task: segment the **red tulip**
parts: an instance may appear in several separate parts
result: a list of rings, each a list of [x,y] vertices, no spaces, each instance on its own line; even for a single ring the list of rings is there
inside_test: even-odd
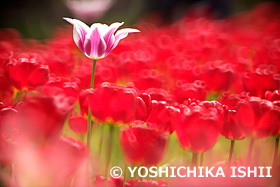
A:
[[[157,121],[157,128],[164,131],[170,133],[168,134],[172,134],[175,129],[174,128],[172,124],[172,120],[177,116],[180,111],[179,109],[172,106],[167,106],[158,114]]]
[[[240,94],[229,94],[228,92],[224,92],[222,96],[223,97],[218,100],[223,104],[226,105],[231,109],[236,109],[238,102],[242,99],[247,99],[249,97],[248,94],[248,93],[243,92]]]
[[[258,137],[259,138],[263,138],[269,136],[278,134],[279,125],[280,117],[280,112],[279,108],[274,105],[271,101],[265,100],[261,100],[260,98],[256,97],[250,97],[247,102],[244,100],[239,102],[236,110],[237,114],[237,120],[240,125],[242,129],[246,134],[247,135],[252,135],[252,134]]]
[[[211,90],[216,91],[227,90],[233,81],[235,77],[235,73],[232,67],[231,68],[231,64],[227,64],[220,61],[216,61],[212,62],[209,62],[204,65],[201,73],[200,76],[201,79],[206,82],[206,84],[210,91]]]
[[[132,49],[132,45],[130,43],[128,47],[131,49],[127,49],[120,50],[121,48],[121,46],[120,46],[115,50],[112,52],[117,52],[118,49],[120,52],[120,54],[114,56],[113,60],[113,61],[117,66],[118,70],[120,73],[120,77],[124,77],[125,78],[129,77],[134,74],[138,74],[140,70],[141,71],[144,71],[144,69],[150,69],[153,56],[151,55],[151,51],[145,52],[147,51],[143,51],[144,47],[139,52],[134,49]],[[145,43],[145,46],[147,46],[147,43]],[[123,45],[124,43],[119,44]],[[110,56],[112,60],[112,56]]]
[[[92,94],[89,94],[89,102],[93,116],[100,120],[104,122],[112,121],[117,123],[120,122],[126,123],[130,122],[135,119],[135,115],[137,107],[137,93],[135,89],[126,87],[114,86],[109,83],[103,83],[97,88],[93,90]]]
[[[152,106],[152,110],[151,110],[150,114],[146,120],[149,122],[154,123],[156,123],[158,118],[159,113],[164,109],[166,108],[167,104],[165,101],[160,101],[152,100],[151,102]]]
[[[142,94],[141,93],[137,99],[138,100],[136,115],[136,120],[139,120],[146,121],[146,120],[149,116],[152,110],[153,105],[152,104],[151,96],[149,94],[143,93]]]
[[[221,131],[221,135],[222,135],[228,139],[239,140],[241,140],[245,138],[245,134],[242,129],[237,120],[236,110],[227,110],[226,115],[224,120],[222,129]]]
[[[33,185],[38,186],[52,186],[55,180],[56,185],[63,186],[68,184],[70,177],[75,179],[75,172],[81,167],[81,163],[86,159],[87,153],[83,144],[71,138],[56,138],[44,144],[35,145],[29,142],[24,141],[24,138],[12,151],[11,158],[14,164],[18,166],[13,170],[15,176],[18,176],[16,181],[17,185],[31,186]],[[12,181],[15,179],[12,176],[10,179]]]
[[[200,104],[198,105],[202,105],[208,109],[208,110],[213,112],[216,113],[219,121],[218,125],[220,125],[219,128],[220,128],[224,120],[226,113],[225,114],[225,109],[227,109],[227,106],[223,105],[218,101],[202,101],[198,103]]]
[[[145,91],[145,93],[146,93],[150,95],[152,100],[162,101],[166,101],[166,102],[170,103],[174,100],[174,96],[166,91],[166,90],[159,88],[150,88]]]
[[[53,95],[57,95],[62,94],[74,100],[72,101],[75,101],[78,97],[80,93],[80,80],[77,78],[71,78],[54,77],[50,77],[48,82],[47,83],[42,89],[43,94],[52,96]]]
[[[229,95],[222,99],[222,101],[230,106],[231,110],[227,110],[225,117],[225,121],[224,122],[222,131],[222,135],[230,139],[242,139],[246,136],[254,135],[260,138],[266,137],[268,136],[277,134],[278,128],[278,124],[280,119],[279,114],[279,110],[276,103],[273,103],[267,100],[262,100],[257,97],[239,96]],[[272,91],[271,92],[266,92],[266,97],[271,99]],[[274,95],[275,99],[277,97]]]
[[[136,104],[135,119],[138,120],[142,120],[142,121],[146,120],[147,116],[148,116],[147,112],[147,108],[145,103],[141,97],[136,97]]]
[[[148,122],[153,123],[153,124],[155,128],[168,133],[171,134],[173,133],[174,129],[171,122],[174,116],[178,113],[179,113],[179,109],[176,108],[172,106],[166,105],[168,104],[164,101],[151,100],[151,99],[150,95],[144,93],[140,95],[139,99],[139,103],[137,109],[136,116],[136,120],[140,120],[144,122]]]
[[[187,106],[181,108],[180,114],[174,119],[173,124],[175,128],[179,141],[184,149],[189,149],[195,152],[204,152],[208,150],[214,146],[217,141],[219,137],[220,127],[221,126],[217,110],[208,109],[202,105],[198,105],[194,106],[187,107]]]
[[[278,89],[280,84],[279,74],[276,73],[275,70],[265,69],[267,68],[258,67],[260,68],[256,68],[256,70],[251,72],[245,73],[244,74],[242,78],[243,84],[245,91],[250,92],[251,95],[253,96],[264,97],[266,91],[270,90],[270,91]]]
[[[69,126],[71,130],[77,133],[81,133],[82,134],[87,132],[87,121],[84,117],[80,116],[71,116],[69,119],[68,124],[69,122]]]
[[[52,47],[48,49],[46,59],[47,62],[51,72],[59,76],[68,76],[72,74],[74,68],[75,62],[75,57],[73,53],[68,49],[61,46],[52,46]]]
[[[144,69],[146,70],[142,70],[133,78],[133,82],[138,89],[141,90],[147,90],[147,89],[155,87],[156,88],[160,88],[164,87],[165,89],[164,85],[166,85],[164,81],[163,76],[161,73],[156,70],[152,69]]]
[[[22,54],[17,57],[12,57],[9,61],[6,66],[6,72],[9,80],[13,86],[20,90],[22,90],[25,88],[29,89],[33,89],[39,86],[43,85],[48,81],[49,77],[49,67],[46,65],[42,63],[42,59],[38,54],[30,53],[25,53],[27,54]]]
[[[206,96],[206,85],[204,81],[201,81],[197,80],[193,83],[186,83],[183,81],[177,81],[176,84],[175,88],[173,92],[177,102],[182,103],[184,102],[182,101],[189,99],[189,98],[194,99],[201,100],[205,100]]]
[[[79,103],[82,115],[84,116],[85,114],[87,117],[88,113],[89,99],[90,95],[94,94],[93,93],[92,90],[88,89],[84,90],[81,90],[79,98]]]
[[[265,94],[265,98],[268,100],[273,101],[280,100],[280,90],[276,90],[272,92],[271,91],[267,91]]]
[[[56,96],[42,96],[27,98],[25,102],[19,107],[18,111],[18,115],[16,116],[17,122],[17,126],[22,134],[29,138],[41,139],[42,140],[47,139],[54,136],[57,136],[61,131],[67,116],[72,108],[72,102],[66,97],[62,95],[58,95]]]
[[[152,123],[154,123],[155,127],[156,128],[167,133],[172,134],[174,130],[174,128],[172,125],[172,121],[175,116],[180,112],[180,110],[172,106],[167,105],[166,102],[162,101],[157,101],[153,100],[152,103],[152,110],[149,116],[146,121]]]
[[[172,56],[170,56],[166,61],[167,67],[170,72],[172,77],[179,80],[184,80],[189,82],[193,82],[194,81],[198,78],[196,74],[196,71],[198,67],[196,67],[196,63],[195,59],[188,59],[188,57]]]
[[[140,165],[151,166],[156,165],[160,162],[164,155],[166,149],[166,145],[168,141],[168,136],[164,134],[164,132],[151,128],[152,124],[146,123],[147,126],[136,125],[122,129],[120,133],[119,139],[120,143],[126,162],[132,165]]]

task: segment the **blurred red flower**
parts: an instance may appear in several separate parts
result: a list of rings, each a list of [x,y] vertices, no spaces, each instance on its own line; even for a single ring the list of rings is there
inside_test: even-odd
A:
[[[275,101],[280,100],[280,90],[274,90],[273,92],[271,91],[266,91],[265,94],[265,98],[270,101]]]
[[[204,152],[208,150],[214,146],[218,139],[221,126],[221,120],[220,122],[218,111],[214,108],[211,107],[207,109],[206,107],[201,104],[200,105],[184,106],[181,105],[181,111],[179,115],[173,119],[173,125],[175,129],[180,143],[184,149],[189,149],[195,152]]]
[[[259,97],[264,98],[266,90],[267,91],[272,91],[278,89],[280,84],[280,77],[278,73],[268,68],[259,67],[254,70],[255,71],[244,73],[242,77],[242,79],[245,92],[246,91],[250,93],[252,95],[250,96],[255,96]]]
[[[93,90],[91,94],[89,94],[89,104],[91,108],[92,115],[99,120],[105,122],[113,122],[117,123],[120,122],[124,123],[128,123],[135,119],[135,115],[137,108],[139,100],[135,98],[139,95],[134,88],[127,87],[123,87],[112,85],[109,83],[104,82],[100,86]]]
[[[204,81],[197,80],[192,83],[189,83],[184,81],[178,80],[180,81],[176,81],[176,82],[173,93],[177,102],[182,103],[186,100],[190,98],[193,99],[201,100],[205,100],[206,98],[207,91],[206,89],[206,85]]]
[[[168,142],[168,136],[162,131],[153,128],[151,123],[146,123],[142,125],[142,123],[138,124],[133,124],[133,126],[125,128],[120,131],[119,140],[126,162],[132,165],[136,165],[153,166],[158,164],[161,160],[165,154],[166,146]]]
[[[69,116],[69,121],[68,121],[70,129],[75,132],[77,133],[81,133],[82,134],[87,132],[87,121],[84,117],[80,116],[71,116],[70,118]]]
[[[245,138],[245,134],[238,122],[237,119],[237,117],[236,110],[226,110],[226,113],[222,128],[221,132],[221,136],[222,135],[228,139],[230,139],[241,140]]]
[[[23,90],[24,88],[29,89],[33,89],[37,87],[37,86],[41,86],[48,82],[49,76],[49,67],[43,63],[43,59],[42,58],[39,54],[31,53],[21,53],[20,55],[16,56],[12,56],[7,64],[5,69],[8,79],[12,85],[16,88],[20,90]]]
[[[237,113],[237,121],[246,135],[253,135],[259,138],[262,138],[278,134],[279,129],[280,113],[279,107],[275,106],[271,101],[265,100],[261,100],[260,98],[256,97],[251,97],[247,99],[249,100],[242,100],[238,103],[236,111]]]
[[[49,141],[45,144],[35,145],[29,142],[24,141],[24,139],[12,150],[11,154],[11,158],[16,166],[14,170],[14,175],[17,176],[16,184],[12,176],[7,179],[6,184],[14,185],[33,186],[31,185],[40,186],[50,186],[54,185],[55,180],[55,185],[62,186],[67,185],[69,177],[71,176],[76,180],[75,173],[80,167],[82,163],[86,158],[87,152],[83,143],[77,141],[71,138],[61,137],[63,138],[56,138]]]
[[[18,108],[18,114],[13,118],[16,118],[16,126],[20,132],[20,134],[24,136],[29,139],[40,140],[48,139],[52,137],[60,134],[65,121],[67,116],[72,109],[72,104],[71,100],[63,95],[58,95],[56,96],[42,96],[32,97],[26,98],[25,102],[21,104]]]

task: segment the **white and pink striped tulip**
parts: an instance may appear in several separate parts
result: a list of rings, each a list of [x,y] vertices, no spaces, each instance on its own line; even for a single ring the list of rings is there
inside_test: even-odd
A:
[[[105,24],[97,23],[92,24],[90,27],[81,21],[76,19],[66,18],[62,18],[74,26],[73,31],[73,35],[74,41],[80,50],[88,57],[95,60],[103,58],[107,56],[118,44],[120,40],[125,38],[130,33],[137,32],[141,32],[137,29],[127,28],[119,30],[117,29],[125,23],[123,22],[121,23],[117,22],[113,23],[109,26]]]

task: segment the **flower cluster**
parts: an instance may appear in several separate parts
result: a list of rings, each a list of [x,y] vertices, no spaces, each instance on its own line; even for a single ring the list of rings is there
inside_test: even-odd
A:
[[[96,23],[89,27],[77,19],[64,18],[74,26],[74,35],[69,27],[62,27],[56,30],[54,37],[43,42],[34,40],[23,39],[16,30],[6,29],[0,31],[0,149],[1,181],[8,185],[33,186],[57,186],[172,186],[176,181],[147,180],[138,178],[125,178],[116,179],[108,177],[109,166],[120,165],[150,166],[180,164],[196,166],[200,155],[200,164],[213,165],[219,163],[226,167],[230,165],[256,165],[260,164],[272,165],[279,172],[278,150],[280,127],[280,31],[280,9],[271,4],[264,4],[248,12],[244,12],[221,20],[215,20],[208,17],[197,17],[189,13],[181,20],[171,25],[161,26],[139,23],[135,26],[142,31],[121,41],[130,33],[139,31],[135,29],[125,29],[117,30],[124,23],[114,23],[109,26]],[[94,84],[94,88],[90,88],[93,64],[92,59],[97,60]],[[92,133],[90,148],[85,147],[87,131]],[[277,180],[272,179],[267,185],[277,185]],[[224,145],[231,142],[230,154]],[[266,155],[257,155],[261,149],[265,149]],[[234,142],[241,144],[234,151]]]

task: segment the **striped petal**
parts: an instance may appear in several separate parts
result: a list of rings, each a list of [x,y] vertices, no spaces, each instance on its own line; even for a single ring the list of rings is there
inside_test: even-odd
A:
[[[85,53],[89,58],[96,59],[103,58],[105,54],[104,53],[106,49],[106,44],[97,27],[96,26],[93,30],[86,35],[85,44],[84,42]]]
[[[113,49],[117,46],[120,40],[126,38],[129,33],[140,32],[140,31],[136,29],[126,28],[124,29],[122,29],[116,32],[115,36],[115,40],[114,45],[112,48]]]
[[[109,28],[109,26],[105,24],[97,23],[95,23],[91,25],[90,29],[93,30],[96,28],[98,28],[99,31],[101,36],[104,36],[107,32]]]
[[[114,45],[115,39],[115,38],[114,34],[119,27],[125,23],[123,22],[121,23],[117,22],[115,23],[114,23],[110,25],[108,30],[106,34],[104,36],[104,41],[105,41],[107,46],[106,51],[105,53],[108,54],[112,49]]]
[[[84,23],[79,20],[75,19],[67,18],[62,18],[72,24],[74,26],[73,31],[73,38],[75,43],[82,52],[84,53],[84,47],[85,37],[89,30],[89,27]]]

